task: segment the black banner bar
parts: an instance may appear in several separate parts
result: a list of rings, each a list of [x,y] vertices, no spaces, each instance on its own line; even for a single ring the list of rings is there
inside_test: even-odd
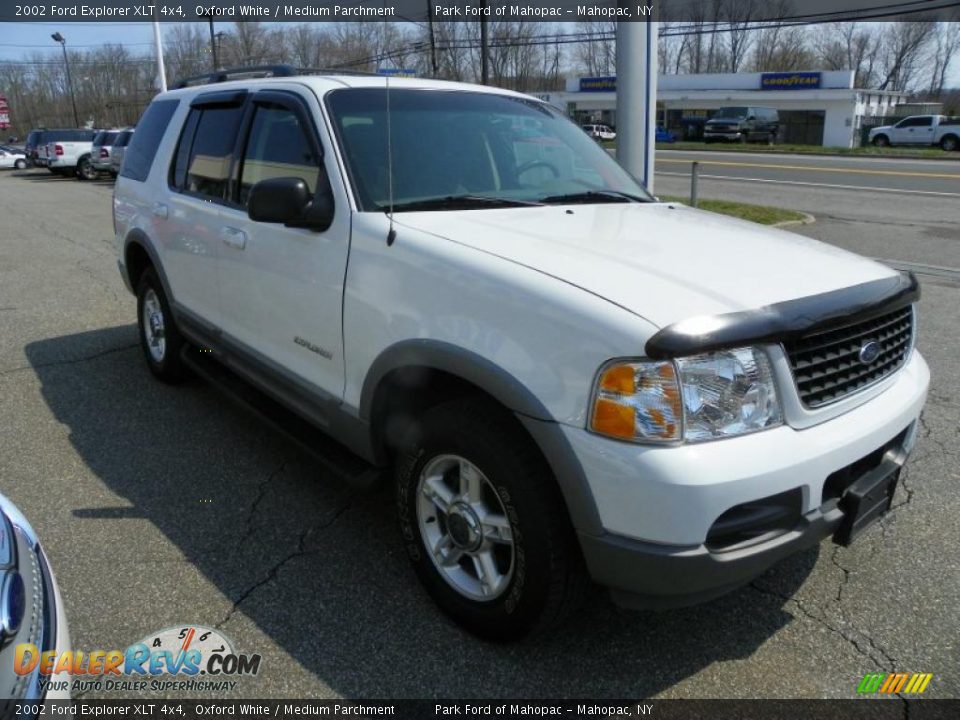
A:
[[[155,700],[145,696],[137,700],[96,700],[48,701],[41,704],[10,701],[7,707],[0,701],[1,717],[100,720],[106,718],[135,718],[139,720],[190,720],[245,717],[254,720],[278,718],[285,720],[316,718],[387,718],[405,720],[438,720],[453,718],[476,720],[499,718],[514,720],[537,720],[547,718],[592,718],[599,720],[655,718],[659,720],[903,720],[954,720],[960,716],[960,700],[941,700],[872,695],[868,698],[845,700],[412,700],[209,700],[205,699]]]

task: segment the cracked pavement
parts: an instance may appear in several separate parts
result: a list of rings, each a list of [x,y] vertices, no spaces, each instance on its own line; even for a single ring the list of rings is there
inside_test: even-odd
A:
[[[958,519],[960,515],[960,360],[959,287],[944,280],[924,278],[920,345],[933,369],[933,385],[916,450],[895,498],[896,510],[847,549],[824,544],[784,562],[747,587],[703,606],[660,613],[630,613],[615,608],[598,592],[560,633],[507,647],[481,643],[449,624],[430,603],[409,569],[397,538],[390,491],[358,488],[198,380],[173,388],[151,380],[136,344],[135,304],[117,274],[111,240],[110,183],[78,183],[35,171],[0,173],[0,489],[23,510],[40,534],[60,583],[76,649],[122,648],[155,630],[187,622],[221,628],[240,651],[263,654],[261,675],[240,682],[236,694],[243,697],[853,697],[863,673],[881,671],[933,672],[928,697],[960,696]],[[960,220],[911,201],[899,208],[904,254],[929,263],[923,234],[905,224]],[[829,236],[838,226],[814,225],[802,231],[874,254],[869,234]],[[869,204],[858,195],[857,213]]]

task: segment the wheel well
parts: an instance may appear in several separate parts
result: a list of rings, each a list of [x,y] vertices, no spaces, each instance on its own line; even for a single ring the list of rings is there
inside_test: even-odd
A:
[[[149,255],[142,245],[136,242],[130,242],[125,255],[125,265],[128,278],[135,293],[139,284],[141,276],[145,270],[153,265]]]
[[[383,460],[388,460],[410,432],[414,432],[423,413],[438,404],[468,396],[483,397],[503,409],[504,413],[512,415],[509,409],[484,389],[456,375],[432,368],[420,366],[405,366],[391,371],[381,380],[376,389],[370,410],[372,438],[375,451]],[[534,443],[518,421],[516,426]]]
[[[945,135],[941,138],[941,143],[944,140],[951,138],[959,142],[960,142],[960,135],[951,132]]]

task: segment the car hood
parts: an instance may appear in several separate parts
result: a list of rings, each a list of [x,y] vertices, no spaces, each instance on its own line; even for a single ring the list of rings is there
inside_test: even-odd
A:
[[[691,317],[753,309],[792,299],[819,294],[895,275],[894,269],[803,236],[678,205],[654,203],[627,203],[536,207],[452,212],[397,213],[396,222],[525,266],[571,284],[626,309],[661,327]]]
[[[887,131],[891,130],[894,126],[878,126],[870,129],[869,133],[872,135],[882,131]]]

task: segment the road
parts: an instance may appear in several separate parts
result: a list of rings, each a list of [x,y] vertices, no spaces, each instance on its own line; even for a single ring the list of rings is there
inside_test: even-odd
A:
[[[931,265],[936,274],[938,268],[960,268],[960,154],[953,160],[914,160],[785,155],[714,151],[701,152],[667,151],[657,153],[655,192],[689,198],[691,162],[700,161],[700,196],[780,206],[814,214],[817,222],[796,231],[863,254],[895,261],[901,266]]]
[[[928,697],[960,696],[960,668],[955,629],[960,626],[960,563],[954,550],[960,514],[958,432],[960,418],[959,287],[946,278],[925,277],[919,342],[933,369],[933,386],[922,434],[891,514],[848,550],[827,544],[790,559],[742,590],[703,606],[661,613],[624,613],[598,593],[561,633],[510,646],[482,644],[445,621],[420,589],[399,547],[389,492],[359,490],[334,478],[314,459],[197,380],[175,388],[152,381],[137,347],[134,302],[119,280],[111,242],[110,185],[53,178],[42,172],[0,174],[0,486],[36,525],[59,578],[77,650],[123,648],[159,628],[194,622],[223,629],[240,651],[264,655],[260,676],[243,680],[232,694],[242,697],[852,697],[863,673],[895,670],[935,673]],[[905,254],[932,242],[922,228],[903,228]],[[890,200],[862,195],[879,213]]]

